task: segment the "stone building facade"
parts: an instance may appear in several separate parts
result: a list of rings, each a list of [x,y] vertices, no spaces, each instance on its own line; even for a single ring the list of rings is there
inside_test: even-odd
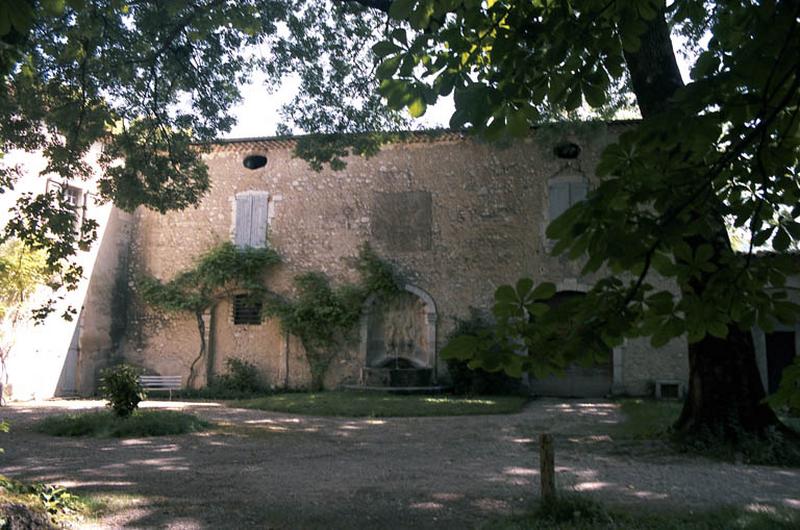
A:
[[[326,374],[326,387],[363,382],[364,370],[401,351],[416,366],[431,369],[440,382],[448,377],[438,353],[458,318],[468,318],[471,308],[490,309],[496,287],[524,276],[555,283],[561,292],[585,291],[593,278],[581,278],[577,264],[551,255],[544,232],[548,221],[583,196],[595,180],[592,171],[604,146],[616,136],[616,125],[604,125],[581,137],[539,133],[503,148],[484,144],[456,133],[420,134],[383,147],[373,158],[348,157],[346,170],[314,172],[305,161],[292,156],[294,142],[290,137],[221,141],[205,155],[213,187],[197,207],[164,215],[141,209],[127,219],[130,241],[127,253],[128,286],[133,288],[135,275],[144,272],[166,281],[193,264],[199,255],[225,241],[259,245],[265,240],[284,260],[269,280],[272,291],[290,292],[294,275],[307,271],[322,271],[335,283],[359,280],[354,264],[360,246],[367,241],[380,257],[393,263],[408,281],[405,309],[376,307],[374,299],[365,305],[359,339],[338,357]],[[271,386],[297,388],[309,385],[310,372],[299,340],[285,335],[276,320],[237,324],[235,300],[223,300],[205,317],[214,374],[222,372],[227,358],[235,357],[253,362]],[[531,381],[534,392],[576,396],[611,393],[646,394],[657,381],[673,381],[685,386],[688,371],[685,340],[676,340],[655,352],[646,341],[631,341],[616,349],[608,365],[594,371],[574,369],[564,381]],[[186,376],[200,344],[194,317],[165,314],[142,305],[133,293],[124,315],[125,335],[116,354],[157,374]],[[104,361],[87,350],[80,370],[88,381]],[[553,148],[568,141],[580,148],[580,152],[558,157]],[[254,154],[268,159],[265,166],[247,170],[242,161]]]

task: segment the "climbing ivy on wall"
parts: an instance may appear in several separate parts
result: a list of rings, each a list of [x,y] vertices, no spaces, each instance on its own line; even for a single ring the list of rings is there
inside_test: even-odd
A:
[[[147,275],[141,275],[137,280],[138,291],[143,301],[148,304],[170,312],[189,312],[195,316],[200,338],[200,347],[198,355],[191,364],[187,386],[193,387],[196,379],[195,365],[205,356],[208,361],[203,314],[222,299],[244,292],[255,298],[264,296],[266,292],[263,276],[267,270],[281,261],[277,253],[270,248],[238,248],[230,243],[223,243],[204,254],[198,259],[194,267],[180,273],[171,280],[164,282]]]
[[[187,385],[192,388],[196,378],[195,365],[205,356],[208,361],[203,314],[221,300],[245,292],[254,300],[263,300],[263,316],[277,317],[284,331],[299,338],[304,347],[311,372],[313,389],[322,389],[324,376],[332,360],[353,337],[353,331],[360,318],[362,307],[368,296],[375,293],[387,299],[402,291],[402,282],[392,266],[381,259],[367,243],[361,247],[356,267],[361,275],[360,283],[331,286],[329,279],[321,272],[307,272],[294,277],[296,297],[281,296],[269,291],[264,281],[264,273],[282,260],[272,248],[238,248],[230,243],[225,243],[202,255],[193,268],[180,273],[167,283],[143,274],[137,281],[138,292],[145,303],[169,312],[188,312],[195,316],[200,337],[200,347],[198,355],[191,365]]]
[[[360,318],[363,305],[369,295],[376,294],[388,298],[402,291],[402,282],[392,266],[380,258],[368,244],[364,244],[360,249],[357,267],[361,275],[361,283],[331,286],[329,279],[320,272],[309,272],[295,276],[296,299],[272,296],[265,305],[265,313],[278,318],[284,331],[299,338],[305,350],[312,377],[311,386],[313,390],[323,389],[324,377],[331,363],[345,345],[353,339],[353,332]]]

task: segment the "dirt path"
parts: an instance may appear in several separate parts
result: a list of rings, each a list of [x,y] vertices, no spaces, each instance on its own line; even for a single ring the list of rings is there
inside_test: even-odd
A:
[[[310,417],[226,408],[217,404],[150,402],[146,406],[184,408],[224,426],[210,433],[134,440],[60,439],[32,433],[29,426],[42,416],[66,409],[98,407],[99,402],[71,401],[14,405],[0,411],[12,425],[12,432],[1,437],[0,473],[24,480],[65,484],[81,494],[102,494],[110,500],[110,510],[94,528],[415,528],[472,528],[493,516],[526,510],[539,491],[535,435],[545,429],[556,434],[558,485],[588,492],[607,502],[661,508],[699,509],[722,505],[778,504],[800,509],[800,470],[726,464],[658,451],[618,450],[604,433],[621,418],[616,405],[608,402],[538,400],[516,415],[430,418],[354,419]]]

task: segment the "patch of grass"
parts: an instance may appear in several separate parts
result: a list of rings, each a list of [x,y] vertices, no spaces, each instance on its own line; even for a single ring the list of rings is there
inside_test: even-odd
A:
[[[754,510],[727,508],[718,510],[694,513],[690,510],[676,510],[668,512],[649,513],[639,509],[610,508],[588,497],[574,494],[562,494],[555,502],[538,506],[528,514],[494,520],[483,526],[484,530],[635,530],[783,530],[796,529],[800,523],[800,512],[784,508],[776,508],[772,506],[762,506]]]
[[[670,428],[677,420],[681,412],[682,402],[675,401],[644,399],[631,399],[627,398],[620,400],[621,411],[625,417],[624,421],[614,426],[614,433],[615,437],[630,439],[651,439],[665,437]]]
[[[51,523],[60,526],[65,525],[70,526],[90,510],[86,499],[79,497],[63,487],[40,483],[29,484],[0,475],[0,528],[49,528]]]
[[[90,412],[52,416],[45,418],[36,425],[35,430],[42,433],[57,436],[79,437],[83,436],[124,438],[129,437],[143,437],[181,434],[201,431],[207,429],[211,424],[191,414],[165,410],[137,410],[133,415],[127,418],[118,417],[110,411]]]
[[[332,391],[317,393],[296,393],[278,394],[257,399],[232,402],[232,406],[281,412],[322,416],[367,417],[404,417],[491,414],[505,414],[519,412],[527,401],[527,397],[517,396],[484,396],[472,398],[457,397],[445,395],[399,395],[357,392]]]
[[[669,431],[681,413],[682,402],[645,399],[621,399],[620,404],[625,420],[613,428],[612,435],[616,440],[648,440],[661,439],[671,442],[674,448],[681,452],[698,454],[717,460],[761,465],[800,466],[800,444],[777,431],[762,437],[741,432],[735,442],[725,438],[722,434],[710,432],[686,438]],[[797,430],[793,418],[781,417],[782,421],[791,428]]]

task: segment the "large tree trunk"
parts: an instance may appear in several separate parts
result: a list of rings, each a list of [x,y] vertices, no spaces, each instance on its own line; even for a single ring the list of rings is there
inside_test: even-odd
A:
[[[781,425],[772,410],[762,402],[765,395],[755,358],[754,344],[750,332],[731,327],[731,332],[725,340],[707,336],[700,341],[689,345],[689,386],[687,398],[676,428],[683,434],[716,433],[734,441],[741,433],[765,433],[770,426]],[[677,64],[664,12],[649,23],[646,31],[641,37],[641,47],[636,53],[625,53],[626,60],[641,113],[644,119],[669,111],[670,99],[683,84]],[[720,218],[718,233],[709,235],[705,238],[697,237],[687,242],[695,248],[704,243],[710,243],[721,252],[732,252],[724,223]],[[701,280],[690,286],[698,294],[702,294],[707,283]]]
[[[764,433],[772,426],[781,425],[771,408],[762,402],[765,395],[755,360],[753,340],[750,332],[734,328],[725,340],[709,336],[689,346],[689,357],[691,370],[687,400],[676,426],[680,432],[687,434],[713,434],[735,442],[742,433]]]

